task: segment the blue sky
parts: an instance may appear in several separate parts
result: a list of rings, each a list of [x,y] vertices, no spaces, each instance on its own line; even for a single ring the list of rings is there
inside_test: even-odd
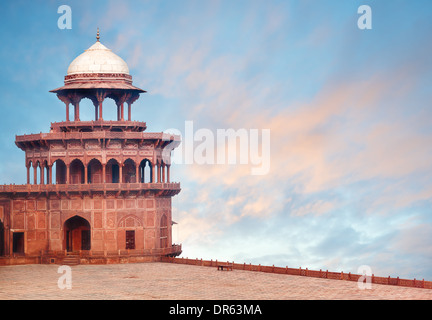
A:
[[[0,46],[2,113],[0,120],[1,154],[0,183],[25,183],[24,153],[14,145],[15,134],[47,132],[51,122],[64,120],[64,105],[49,91],[62,85],[68,66],[72,60],[95,42],[96,28],[100,27],[102,43],[119,55],[128,63],[135,85],[149,91],[133,105],[133,119],[147,122],[148,131],[159,132],[172,127],[184,132],[186,121],[193,121],[194,129],[271,129],[271,167],[268,175],[252,176],[248,165],[216,165],[178,164],[172,167],[172,179],[182,183],[182,192],[173,199],[173,219],[178,222],[173,237],[183,244],[183,257],[226,260],[357,273],[360,265],[369,265],[375,275],[432,280],[432,105],[432,45],[430,39],[432,28],[432,5],[429,0],[268,1],[1,1]],[[62,30],[57,27],[57,8],[65,3],[72,8],[72,30]],[[359,5],[371,5],[373,30],[360,30],[357,26]],[[91,120],[92,108],[84,104],[81,108],[82,120]],[[108,103],[103,111],[114,120],[115,108]]]

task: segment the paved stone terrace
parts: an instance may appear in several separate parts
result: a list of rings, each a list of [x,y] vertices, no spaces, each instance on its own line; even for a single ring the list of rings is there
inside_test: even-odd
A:
[[[416,300],[423,299],[432,300],[432,290],[428,289],[402,287],[372,284],[372,290],[359,290],[356,282],[305,277],[237,270],[231,271],[218,271],[217,268],[164,263],[138,263],[134,264],[100,265],[82,265],[72,266],[72,289],[59,289],[58,280],[63,274],[57,272],[60,265],[28,265],[0,266],[0,300],[27,300],[31,299],[44,300],[60,299],[75,300],[127,300],[131,299],[150,300],[246,300],[343,299],[349,300],[358,299],[399,299]]]

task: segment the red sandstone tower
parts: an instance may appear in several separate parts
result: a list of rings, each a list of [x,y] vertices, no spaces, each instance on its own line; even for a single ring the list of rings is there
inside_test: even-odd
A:
[[[145,133],[146,123],[132,120],[132,105],[144,91],[132,85],[132,80],[127,64],[117,55],[100,43],[98,30],[97,42],[72,62],[64,79],[64,86],[51,91],[66,105],[66,121],[53,123],[49,133],[45,133],[16,136],[16,145],[24,151],[27,171],[27,185],[0,185],[0,264],[27,263],[60,263],[71,258],[82,263],[103,263],[135,261],[154,261],[163,256],[175,256],[181,254],[181,245],[172,245],[172,229],[171,198],[180,192],[180,184],[170,182],[170,154],[163,151],[169,143],[171,148],[180,142],[179,137],[160,133]],[[94,106],[94,121],[80,121],[80,102],[85,98],[90,99]],[[117,107],[117,121],[104,121],[103,116],[103,103],[108,98],[113,99]],[[74,114],[72,120],[69,115],[71,106]]]

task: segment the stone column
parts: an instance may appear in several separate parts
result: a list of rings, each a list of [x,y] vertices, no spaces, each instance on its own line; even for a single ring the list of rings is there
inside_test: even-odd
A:
[[[135,164],[136,172],[135,179],[135,183],[140,183],[140,174],[139,165]]]
[[[69,104],[67,101],[66,106],[66,121],[69,122],[70,121],[69,116]]]
[[[102,105],[105,98],[107,94],[104,89],[98,89],[96,93],[96,98],[98,103],[99,109],[99,113],[98,120],[104,121],[103,120],[103,109]]]
[[[30,165],[26,166],[27,170],[27,184],[30,184]]]
[[[48,165],[47,168],[47,184],[51,185],[52,183],[52,165]]]
[[[102,164],[102,181],[105,185],[106,181],[106,164],[104,164],[106,163]]]
[[[124,103],[129,99],[130,95],[131,94],[123,93],[125,94],[117,95],[115,99],[118,110],[118,121],[124,121]]]
[[[99,102],[99,115],[98,120],[99,120],[103,121],[103,117],[102,113],[103,111],[102,102]]]
[[[75,113],[74,121],[80,121],[79,110],[79,102],[78,102],[74,105],[74,109]]]
[[[123,183],[122,174],[122,170],[123,172],[122,167],[123,169],[123,164],[119,164],[119,183]]]
[[[40,184],[43,185],[44,183],[44,166],[42,165],[40,165]]]
[[[79,103],[82,98],[82,96],[75,92],[68,94],[68,97],[70,101],[74,107],[74,121],[80,121],[79,112]]]
[[[87,184],[88,184],[88,165],[84,165],[84,183]]]
[[[70,164],[68,164],[70,163],[66,164],[66,184],[69,184],[70,178]]]
[[[33,165],[34,173],[34,184],[37,185],[37,163]]]
[[[98,109],[99,105],[95,105],[95,121],[99,120],[98,119]]]
[[[126,100],[125,100],[128,104],[128,121],[132,121],[131,118],[131,107],[134,102],[139,98],[139,93],[131,93],[126,96]]]
[[[64,103],[65,103],[66,107],[66,121],[68,122],[70,121],[69,116],[69,106],[71,102],[69,98],[66,96],[59,93],[57,93],[57,97]]]

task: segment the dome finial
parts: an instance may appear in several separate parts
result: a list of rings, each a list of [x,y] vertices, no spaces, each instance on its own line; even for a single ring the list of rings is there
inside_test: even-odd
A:
[[[99,28],[97,28],[97,37],[96,35],[97,42],[99,42],[100,36],[99,32]]]

